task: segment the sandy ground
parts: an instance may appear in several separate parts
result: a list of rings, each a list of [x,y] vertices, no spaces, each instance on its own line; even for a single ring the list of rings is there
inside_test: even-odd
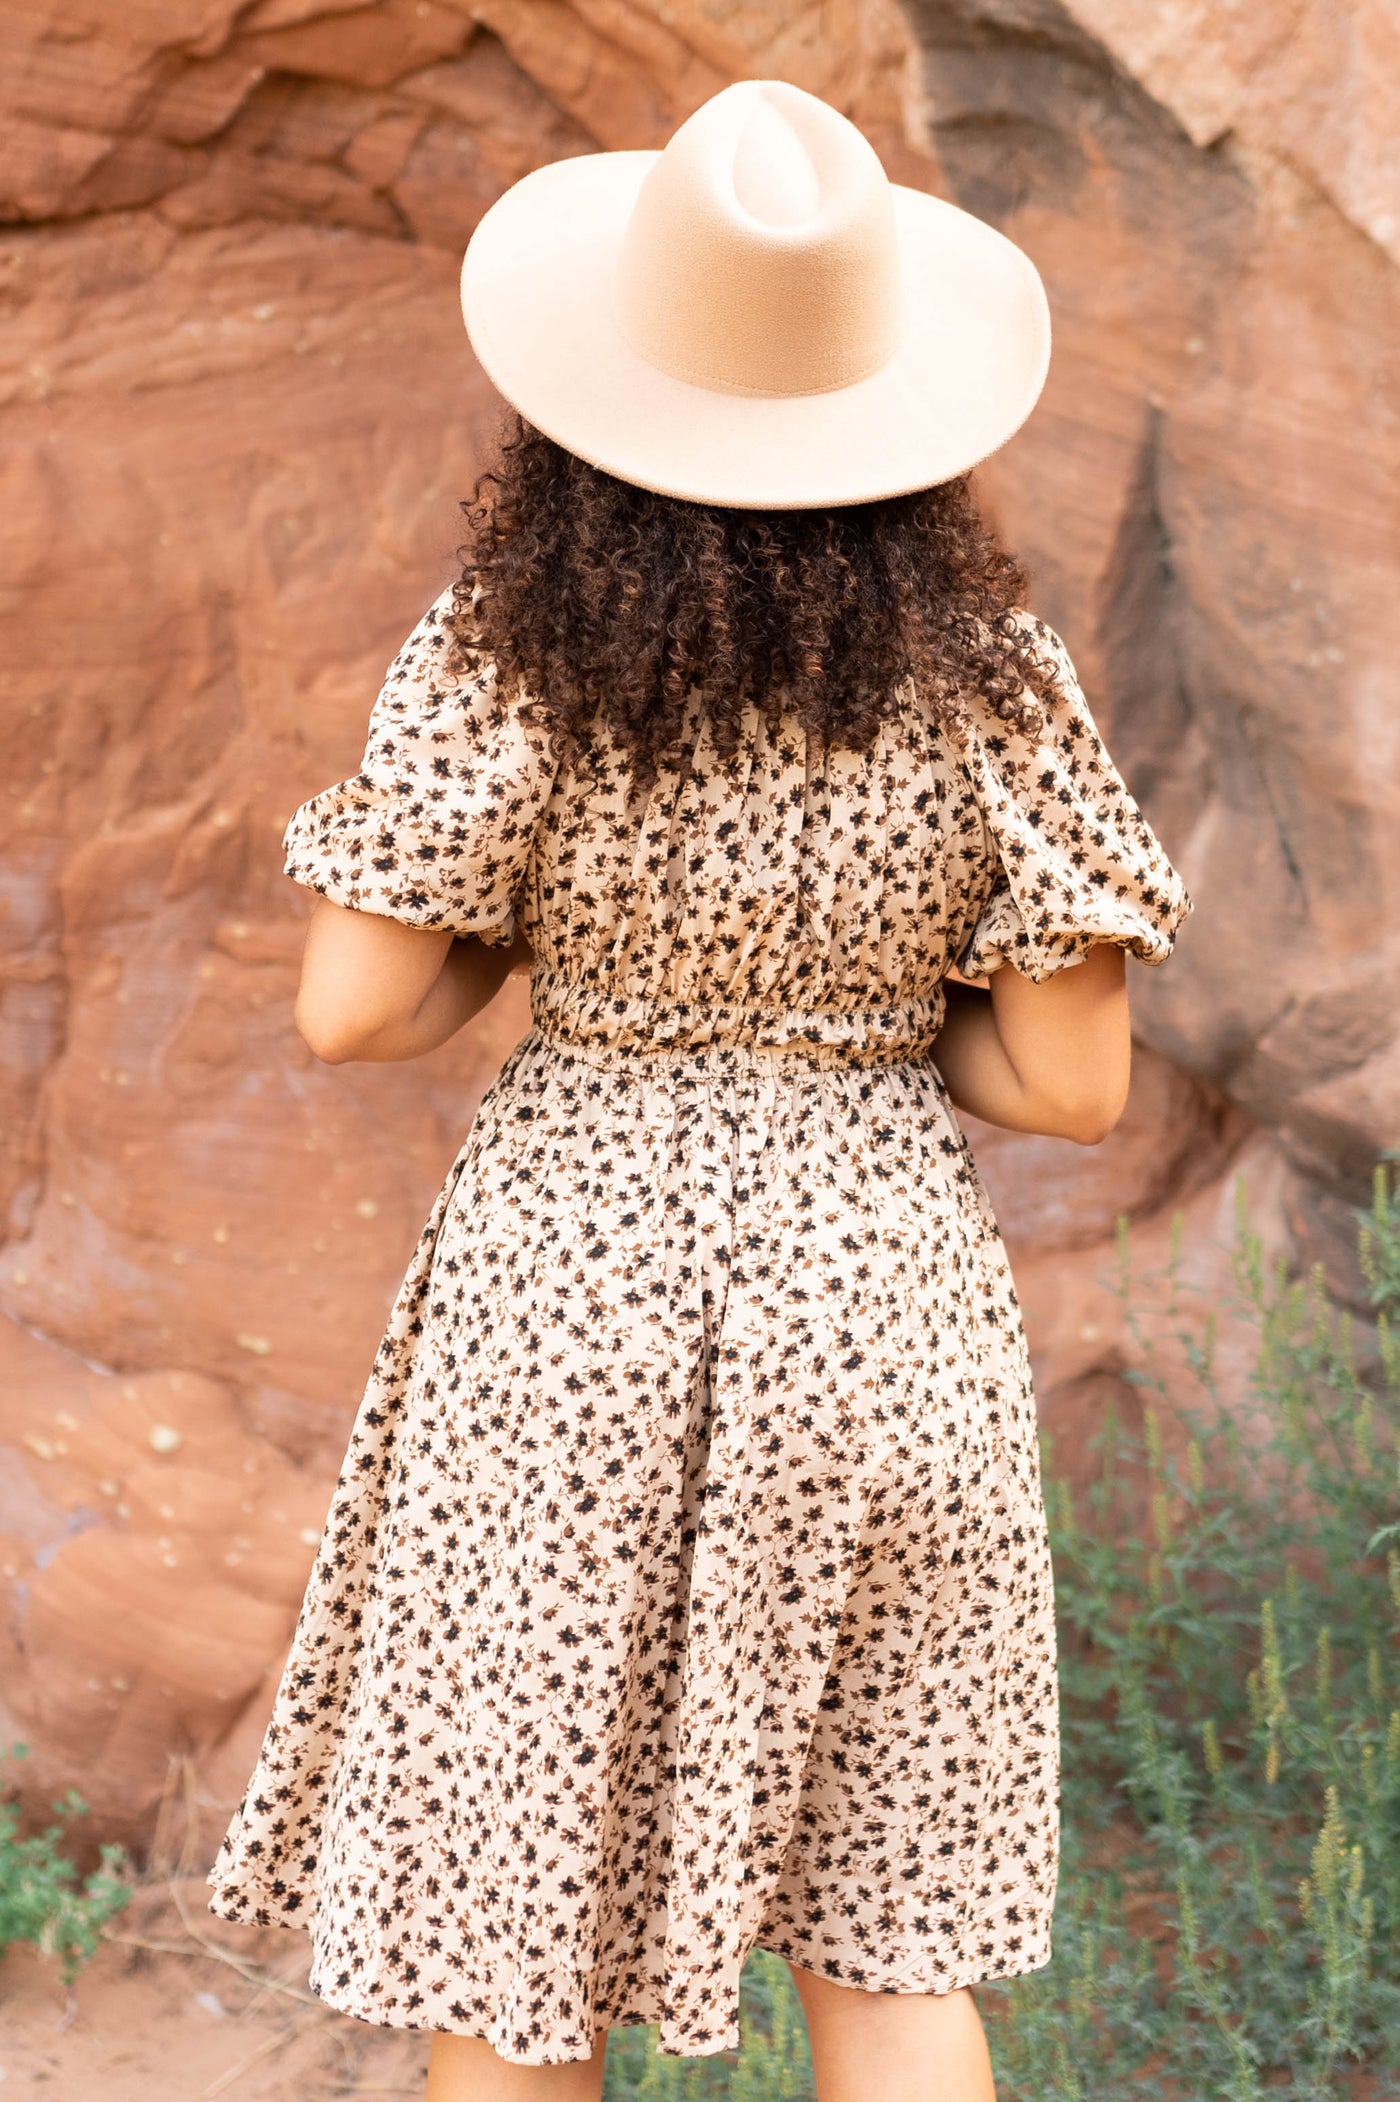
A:
[[[20,1944],[0,1955],[0,2102],[327,2102],[335,2096],[422,2096],[430,2039],[375,2027],[327,2007],[305,1988],[310,1955],[308,1936],[279,1928],[257,1929],[219,1920],[206,1911],[207,1886],[201,1874],[144,1884],[104,1929],[99,1950],[66,1990],[55,1962]]]

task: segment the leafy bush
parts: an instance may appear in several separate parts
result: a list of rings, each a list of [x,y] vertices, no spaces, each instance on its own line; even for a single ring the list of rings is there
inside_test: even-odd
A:
[[[1400,2094],[1400,1505],[1395,1414],[1400,1377],[1400,1194],[1388,1168],[1383,1154],[1359,1242],[1376,1318],[1379,1362],[1366,1378],[1355,1367],[1349,1318],[1328,1305],[1320,1272],[1291,1284],[1281,1264],[1266,1268],[1238,1186],[1232,1289],[1223,1307],[1191,1309],[1180,1276],[1180,1216],[1165,1269],[1140,1280],[1165,1285],[1165,1305],[1141,1316],[1130,1272],[1126,1222],[1120,1221],[1118,1290],[1142,1355],[1140,1431],[1107,1415],[1091,1487],[1074,1494],[1054,1472],[1051,1438],[1043,1445],[1061,1647],[1063,1843],[1052,1964],[1040,1973],[978,1990],[1003,2102],[1356,2102]],[[743,1975],[742,2049],[735,2058],[661,2059],[650,2028],[614,2032],[608,2058],[608,2102],[812,2102],[811,2072],[800,2008],[782,1962],[755,1950]],[[1221,1380],[1222,1337],[1253,1362],[1245,1383]]]
[[[16,1837],[22,1814],[17,1802],[0,1800],[0,1950],[18,1942],[32,1943],[44,1956],[58,1955],[62,1979],[67,1986],[96,1951],[101,1924],[129,1903],[131,1891],[117,1873],[126,1860],[124,1849],[112,1843],[100,1847],[100,1865],[79,1888],[77,1867],[58,1851],[64,1828],[57,1823],[26,1839]],[[66,1815],[85,1814],[88,1806],[78,1792],[71,1790],[50,1807]],[[16,1743],[0,1757],[27,1757],[28,1746]]]
[[[740,2050],[692,2058],[662,2056],[655,2051],[656,2025],[618,2029],[609,2036],[605,2088],[606,2102],[814,2102],[815,2093],[804,2018],[785,1962],[770,1952],[754,1949],[745,1966],[740,1987]]]
[[[1266,1268],[1238,1192],[1231,1301],[1194,1322],[1183,1317],[1178,1216],[1165,1271],[1165,1313],[1145,1325],[1134,1311],[1125,1223],[1119,1222],[1119,1289],[1143,1357],[1141,1434],[1110,1418],[1099,1441],[1098,1478],[1078,1499],[1046,1469],[1061,1652],[1065,1847],[1051,1967],[982,1995],[1004,2102],[1137,2102],[1148,2096],[1313,2102],[1352,2094],[1355,2068],[1367,2067],[1367,2096],[1400,2095],[1400,1502],[1395,1413],[1400,1380],[1400,1198],[1385,1154],[1376,1168],[1373,1211],[1361,1215],[1360,1252],[1376,1316],[1378,1361],[1370,1378],[1357,1373],[1349,1317],[1328,1305],[1321,1272],[1289,1284],[1281,1264]],[[1246,1394],[1222,1395],[1215,1371],[1223,1318],[1249,1331],[1254,1365]],[[1190,1373],[1191,1401],[1168,1401],[1167,1358]]]

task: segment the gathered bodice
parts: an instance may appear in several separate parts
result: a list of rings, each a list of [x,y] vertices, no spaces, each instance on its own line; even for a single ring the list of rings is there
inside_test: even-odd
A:
[[[1163,960],[1192,902],[1100,740],[1061,640],[1030,615],[1023,616],[1057,668],[1058,692],[1037,732],[1012,729],[973,696],[961,722],[936,720],[910,688],[907,709],[881,726],[867,751],[825,750],[795,722],[748,705],[734,755],[720,759],[699,696],[692,696],[679,740],[649,790],[639,790],[612,733],[599,726],[575,764],[556,764],[545,730],[497,693],[491,667],[458,676],[444,670],[449,590],[426,613],[391,665],[373,712],[361,772],[304,802],[286,827],[286,873],[347,905],[505,946],[522,930],[535,953],[530,995],[534,1025],[545,1038],[609,1057],[730,1046],[849,1061],[926,1057],[942,1024],[948,966],[979,977],[1010,962],[1035,981],[1080,958],[1095,941],[1117,942],[1151,964]]]
[[[921,1056],[943,1022],[942,982],[952,949],[975,921],[995,878],[983,818],[949,750],[914,722],[887,723],[870,752],[816,754],[806,733],[748,709],[736,753],[723,762],[694,703],[676,758],[646,794],[637,792],[612,737],[599,735],[578,770],[556,774],[541,811],[514,910],[536,953],[530,999],[535,1026],[554,1040],[615,1051],[686,1050],[721,1044],[859,1060]]]

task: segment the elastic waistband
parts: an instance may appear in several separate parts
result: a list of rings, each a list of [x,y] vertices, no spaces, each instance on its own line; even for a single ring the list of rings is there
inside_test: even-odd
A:
[[[568,976],[537,960],[530,982],[532,1019],[538,1035],[556,1049],[569,1051],[594,1064],[699,1058],[722,1065],[727,1057],[736,1067],[775,1060],[824,1065],[879,1064],[926,1058],[943,1023],[945,1003],[941,986],[921,999],[884,1005],[828,1004],[809,1007],[725,1000],[682,1000],[626,994]]]

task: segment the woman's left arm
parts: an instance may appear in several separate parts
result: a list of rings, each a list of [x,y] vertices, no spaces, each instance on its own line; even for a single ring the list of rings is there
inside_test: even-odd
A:
[[[531,962],[532,953],[522,934],[510,947],[489,947],[473,936],[455,938],[450,931],[415,928],[381,914],[353,910],[320,896],[316,902],[308,928],[294,1017],[299,1034],[318,1058],[327,1063],[396,1061],[419,1057],[447,1041],[491,1001],[510,972]]]

